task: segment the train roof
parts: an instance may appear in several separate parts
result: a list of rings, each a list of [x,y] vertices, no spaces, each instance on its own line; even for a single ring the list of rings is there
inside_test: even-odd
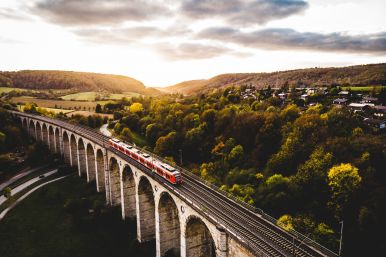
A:
[[[167,164],[161,162],[160,165],[167,170],[171,172],[175,171],[176,169],[173,167]]]

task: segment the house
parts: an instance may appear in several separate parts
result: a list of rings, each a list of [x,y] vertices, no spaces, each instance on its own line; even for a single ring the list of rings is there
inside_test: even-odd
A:
[[[343,98],[338,98],[334,100],[333,99],[333,104],[340,105],[345,105],[346,104],[348,100]]]
[[[279,93],[278,96],[280,99],[284,99],[287,98],[287,93]]]
[[[381,120],[375,119],[367,118],[362,121],[367,125],[377,129],[385,129],[386,127],[386,122]]]
[[[309,97],[309,95],[307,94],[302,94],[300,98],[301,100],[302,98],[305,102]]]
[[[350,92],[348,91],[342,91],[337,94],[341,97],[349,97],[350,96]]]
[[[379,106],[374,106],[373,109],[375,113],[373,114],[378,117],[382,117],[386,116],[386,106],[381,106],[377,105]]]
[[[378,102],[378,98],[375,97],[365,96],[363,97],[361,102],[364,103],[371,103],[376,104]]]
[[[374,104],[364,103],[351,103],[347,106],[351,109],[355,111],[353,112],[358,111],[364,111],[365,109],[369,109],[374,106]]]

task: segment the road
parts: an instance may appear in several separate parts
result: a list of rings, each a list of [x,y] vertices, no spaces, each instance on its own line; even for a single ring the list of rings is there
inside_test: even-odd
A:
[[[105,124],[100,127],[100,132],[104,135],[108,137],[111,137],[112,135],[112,134],[108,129],[108,127],[107,129],[108,124]]]
[[[45,165],[31,169],[28,170],[28,168],[26,171],[22,172],[11,178],[7,181],[1,184],[0,185],[0,191],[7,187],[16,181],[38,170],[47,167],[47,165]]]
[[[17,188],[12,189],[12,195],[14,195],[28,187],[38,181],[42,179],[43,178],[39,178],[39,176],[38,176],[34,178],[16,187]],[[50,176],[58,171],[57,168],[46,173],[44,173],[44,177]],[[0,195],[0,205],[4,203],[7,199],[7,198],[2,195],[1,197]]]
[[[26,193],[18,199],[12,205],[7,208],[2,212],[0,214],[0,221],[4,218],[7,213],[11,210],[18,204],[28,196],[38,189],[46,185],[62,179],[67,177],[70,175],[65,175],[67,176],[64,176],[57,178],[51,180],[37,186],[32,189]]]

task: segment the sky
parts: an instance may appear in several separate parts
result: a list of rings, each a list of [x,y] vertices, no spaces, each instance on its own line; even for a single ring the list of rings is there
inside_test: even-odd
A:
[[[126,75],[142,81],[146,86],[166,86],[193,79],[206,79],[222,73],[253,72],[266,72],[311,67],[333,67],[386,62],[386,1],[382,0],[203,0],[0,0],[0,70],[16,70],[33,69],[82,71]]]

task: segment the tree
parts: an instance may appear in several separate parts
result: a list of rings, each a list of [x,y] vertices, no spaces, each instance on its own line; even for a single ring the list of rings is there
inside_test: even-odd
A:
[[[6,135],[0,131],[0,150],[4,148],[6,140]]]
[[[120,136],[126,141],[132,141],[133,135],[132,136],[132,131],[130,130],[131,129],[126,127],[121,131]]]
[[[99,103],[96,105],[95,112],[98,113],[102,113],[102,107]]]
[[[288,105],[285,109],[280,112],[280,116],[284,121],[288,122],[292,122],[297,119],[300,115],[300,110],[296,105],[290,104],[292,105]]]
[[[231,165],[236,165],[241,163],[244,156],[244,150],[242,146],[240,145],[236,145],[231,151],[228,156],[228,160]]]
[[[137,103],[133,103],[129,108],[130,112],[133,113],[139,113],[143,111],[143,105],[141,103],[135,102]]]
[[[281,227],[287,231],[293,231],[294,229],[293,223],[293,219],[291,215],[289,215],[285,214],[287,215],[282,215],[277,221],[277,225]]]
[[[116,133],[120,133],[122,129],[122,127],[120,123],[119,122],[115,124],[114,129],[114,130]]]
[[[155,153],[165,156],[173,156],[174,152],[174,146],[176,134],[176,132],[170,132],[168,135],[158,138],[154,149]]]
[[[330,203],[330,206],[336,209],[336,213],[338,217],[342,214],[346,205],[347,205],[353,194],[359,187],[362,179],[359,174],[358,169],[349,163],[343,163],[333,167],[329,170],[328,175],[328,184],[332,192],[332,198]]]
[[[4,197],[6,197],[8,200],[12,195],[12,189],[9,187],[7,187],[3,189],[3,193]]]

